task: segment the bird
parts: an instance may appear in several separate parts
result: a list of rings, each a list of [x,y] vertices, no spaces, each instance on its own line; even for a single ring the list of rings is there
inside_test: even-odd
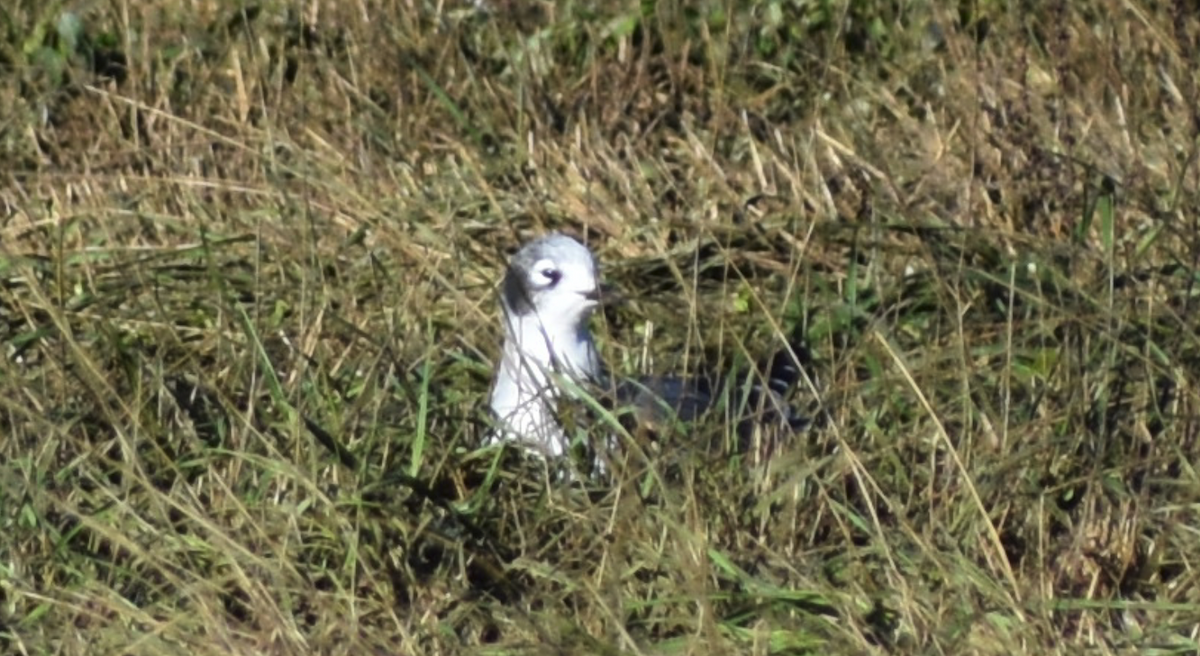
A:
[[[804,429],[808,421],[782,401],[781,394],[798,380],[800,369],[795,357],[784,349],[776,353],[762,369],[766,386],[749,376],[721,378],[715,376],[615,378],[602,363],[588,322],[602,300],[600,278],[595,256],[581,241],[556,231],[526,242],[509,260],[499,290],[504,337],[490,392],[490,409],[497,421],[487,443],[512,443],[542,457],[556,459],[570,453],[571,441],[558,417],[559,401],[591,392],[630,407],[635,421],[655,427],[671,416],[683,422],[694,422],[719,404],[725,392],[742,397],[744,407],[761,409],[737,418],[737,433],[745,438],[766,422],[791,433]],[[606,469],[598,459],[598,469]]]

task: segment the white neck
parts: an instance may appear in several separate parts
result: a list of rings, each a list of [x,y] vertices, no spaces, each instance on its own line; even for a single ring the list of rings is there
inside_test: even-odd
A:
[[[505,341],[491,394],[490,405],[506,430],[497,439],[515,439],[526,443],[551,456],[559,456],[567,451],[568,440],[554,414],[554,406],[560,392],[549,374],[560,374],[577,383],[599,380],[601,367],[593,341],[585,321],[574,325],[545,325],[536,313],[515,317],[505,310]]]

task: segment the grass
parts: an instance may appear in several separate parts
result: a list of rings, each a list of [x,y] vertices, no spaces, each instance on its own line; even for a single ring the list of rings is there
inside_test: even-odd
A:
[[[1197,296],[1196,19],[1180,2],[966,3],[955,9],[882,3],[513,3],[205,4],[159,0],[141,5],[95,4],[82,9],[20,1],[3,12],[0,50],[0,448],[0,652],[26,654],[421,654],[1194,653],[1197,649],[1200,344],[1192,315]],[[585,236],[628,301],[596,320],[606,359],[622,372],[691,371],[702,364],[745,362],[795,330],[814,354],[794,399],[817,419],[814,428],[757,465],[716,421],[615,453],[614,479],[567,485],[541,466],[481,449],[489,371],[499,343],[495,287],[507,255],[523,240],[555,228]]]

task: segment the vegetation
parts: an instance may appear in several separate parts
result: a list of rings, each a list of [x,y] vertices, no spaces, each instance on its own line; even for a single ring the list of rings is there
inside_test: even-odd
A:
[[[1197,171],[1199,17],[1186,2],[890,3],[879,0],[726,2],[264,2],[16,3],[0,10],[0,653],[25,654],[963,654],[1194,653],[1199,649],[1200,341],[1192,312],[1200,300],[1200,175]],[[758,463],[715,420],[656,437],[625,435],[610,479],[560,480],[543,466],[482,448],[488,375],[500,341],[495,289],[507,252],[550,229],[584,236],[605,264],[604,277],[629,299],[596,319],[606,359],[624,373],[743,363],[794,333],[808,341],[807,381],[793,394],[815,425]]]

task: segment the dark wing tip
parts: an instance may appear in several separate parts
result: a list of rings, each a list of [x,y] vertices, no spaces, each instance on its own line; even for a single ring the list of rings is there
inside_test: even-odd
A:
[[[777,394],[784,394],[800,381],[803,371],[812,361],[811,351],[802,340],[791,341],[784,347],[777,349],[765,362],[761,363],[759,370],[764,377],[768,387]]]

